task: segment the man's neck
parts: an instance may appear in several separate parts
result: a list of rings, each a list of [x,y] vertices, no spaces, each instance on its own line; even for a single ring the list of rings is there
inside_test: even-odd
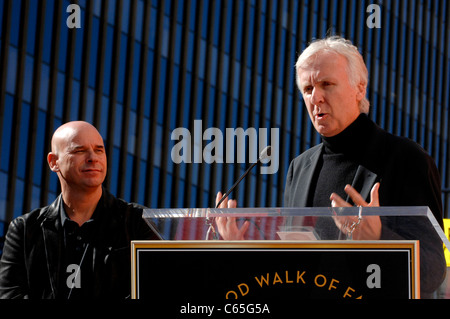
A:
[[[100,187],[97,189],[81,192],[79,190],[75,191],[70,189],[63,189],[62,192],[64,207],[69,218],[74,221],[78,223],[80,226],[91,218],[102,195],[102,188]]]

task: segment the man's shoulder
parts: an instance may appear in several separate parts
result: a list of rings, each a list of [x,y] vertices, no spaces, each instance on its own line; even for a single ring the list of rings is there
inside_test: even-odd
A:
[[[317,156],[319,156],[321,152],[323,144],[322,143],[317,145],[316,145],[303,152],[292,160],[290,163],[289,168],[287,174],[287,183],[289,183],[294,177],[294,176],[298,175],[296,172],[300,171],[307,167],[315,160],[317,160]]]
[[[37,222],[37,220],[41,217],[42,213],[48,207],[47,206],[43,207],[34,209],[31,211],[22,215],[15,217],[12,221],[12,223],[16,224],[23,223]]]
[[[48,215],[49,206],[45,206],[43,207],[34,209],[31,211],[22,215],[15,217],[9,224],[7,232],[9,236],[22,236],[26,232],[30,237],[30,234],[39,234],[41,226],[46,219],[46,215]]]
[[[24,224],[31,225],[35,224],[39,225],[45,220],[49,218],[51,219],[56,217],[58,214],[57,208],[60,197],[57,197],[55,201],[48,205],[33,209],[29,212],[23,214],[14,218],[11,223],[14,225]]]
[[[114,217],[108,220],[114,220],[125,224],[129,237],[133,239],[158,239],[153,231],[147,224],[143,217],[143,211],[148,207],[133,202],[129,202],[121,198],[115,196],[107,192],[106,201],[107,205],[109,205],[109,216]]]
[[[129,202],[112,194],[108,191],[105,191],[105,207],[111,209],[119,214],[123,215],[124,214],[135,214],[142,215],[143,211],[146,207],[137,203],[131,202]]]
[[[393,154],[397,153],[403,157],[406,157],[412,159],[418,160],[420,159],[428,161],[431,157],[425,149],[419,144],[410,138],[396,135],[386,132],[386,145],[388,152]]]
[[[375,151],[374,158],[386,163],[386,167],[394,168],[396,173],[410,174],[414,170],[414,177],[421,172],[433,172],[434,175],[437,169],[435,161],[431,155],[419,144],[410,138],[393,134],[379,128],[379,133],[376,142],[372,143]]]
[[[320,143],[306,150],[296,157],[291,161],[292,165],[298,165],[303,162],[310,159],[312,157],[318,153],[316,152],[320,152],[323,144],[321,143]]]

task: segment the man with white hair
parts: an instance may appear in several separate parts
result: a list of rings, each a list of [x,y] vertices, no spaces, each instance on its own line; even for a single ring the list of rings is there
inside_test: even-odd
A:
[[[34,210],[13,220],[7,232],[0,267],[0,298],[69,299],[82,299],[105,298],[120,299],[129,297],[131,290],[131,270],[130,244],[131,240],[144,239],[158,239],[142,218],[142,206],[128,203],[111,195],[102,185],[107,172],[107,161],[103,139],[95,127],[84,121],[73,121],[60,126],[54,133],[51,143],[51,151],[47,157],[50,169],[57,174],[61,185],[61,194],[51,205]]]
[[[300,55],[296,64],[297,83],[313,125],[322,138],[322,143],[311,148],[300,155],[291,162],[286,179],[284,205],[288,207],[339,207],[355,205],[360,206],[428,206],[442,227],[443,226],[440,181],[440,177],[433,159],[416,143],[408,139],[392,135],[378,127],[367,115],[369,111],[369,103],[365,96],[368,82],[368,73],[362,57],[355,46],[347,40],[340,37],[330,37],[312,42]],[[373,240],[384,239],[420,239],[421,271],[421,296],[426,299],[432,296],[444,279],[446,267],[441,240],[433,229],[427,228],[428,222],[415,218],[365,216],[353,232],[353,238]],[[347,233],[348,220],[319,218],[316,225],[322,239],[335,238],[340,232]]]

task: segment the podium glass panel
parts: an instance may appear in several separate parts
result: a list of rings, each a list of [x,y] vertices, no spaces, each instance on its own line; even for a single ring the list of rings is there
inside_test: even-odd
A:
[[[244,240],[360,240],[352,235],[352,228],[358,227],[358,221],[362,221],[369,216],[379,216],[383,222],[382,240],[389,240],[420,239],[421,234],[437,235],[446,246],[450,248],[450,243],[442,229],[428,207],[349,207],[341,208],[325,207],[303,208],[284,208],[280,207],[262,208],[243,208],[227,209],[205,208],[177,209],[144,209],[143,217],[154,231],[164,240],[202,240],[221,239],[220,234],[213,236],[217,229],[215,221],[218,217],[233,217],[239,228],[244,221],[248,221],[250,225],[245,235]],[[347,216],[350,222],[345,226]],[[395,216],[395,223],[389,222]]]

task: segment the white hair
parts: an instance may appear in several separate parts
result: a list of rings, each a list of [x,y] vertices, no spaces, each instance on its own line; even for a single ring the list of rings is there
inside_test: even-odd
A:
[[[333,36],[313,41],[300,55],[295,65],[297,85],[301,91],[298,72],[299,68],[303,68],[310,58],[322,52],[333,52],[342,56],[347,59],[347,73],[349,78],[350,84],[355,87],[360,84],[364,85],[364,89],[367,89],[368,79],[368,71],[362,56],[356,47],[348,40],[338,36]],[[365,96],[359,103],[359,108],[362,113],[368,113],[370,104],[367,98]]]

